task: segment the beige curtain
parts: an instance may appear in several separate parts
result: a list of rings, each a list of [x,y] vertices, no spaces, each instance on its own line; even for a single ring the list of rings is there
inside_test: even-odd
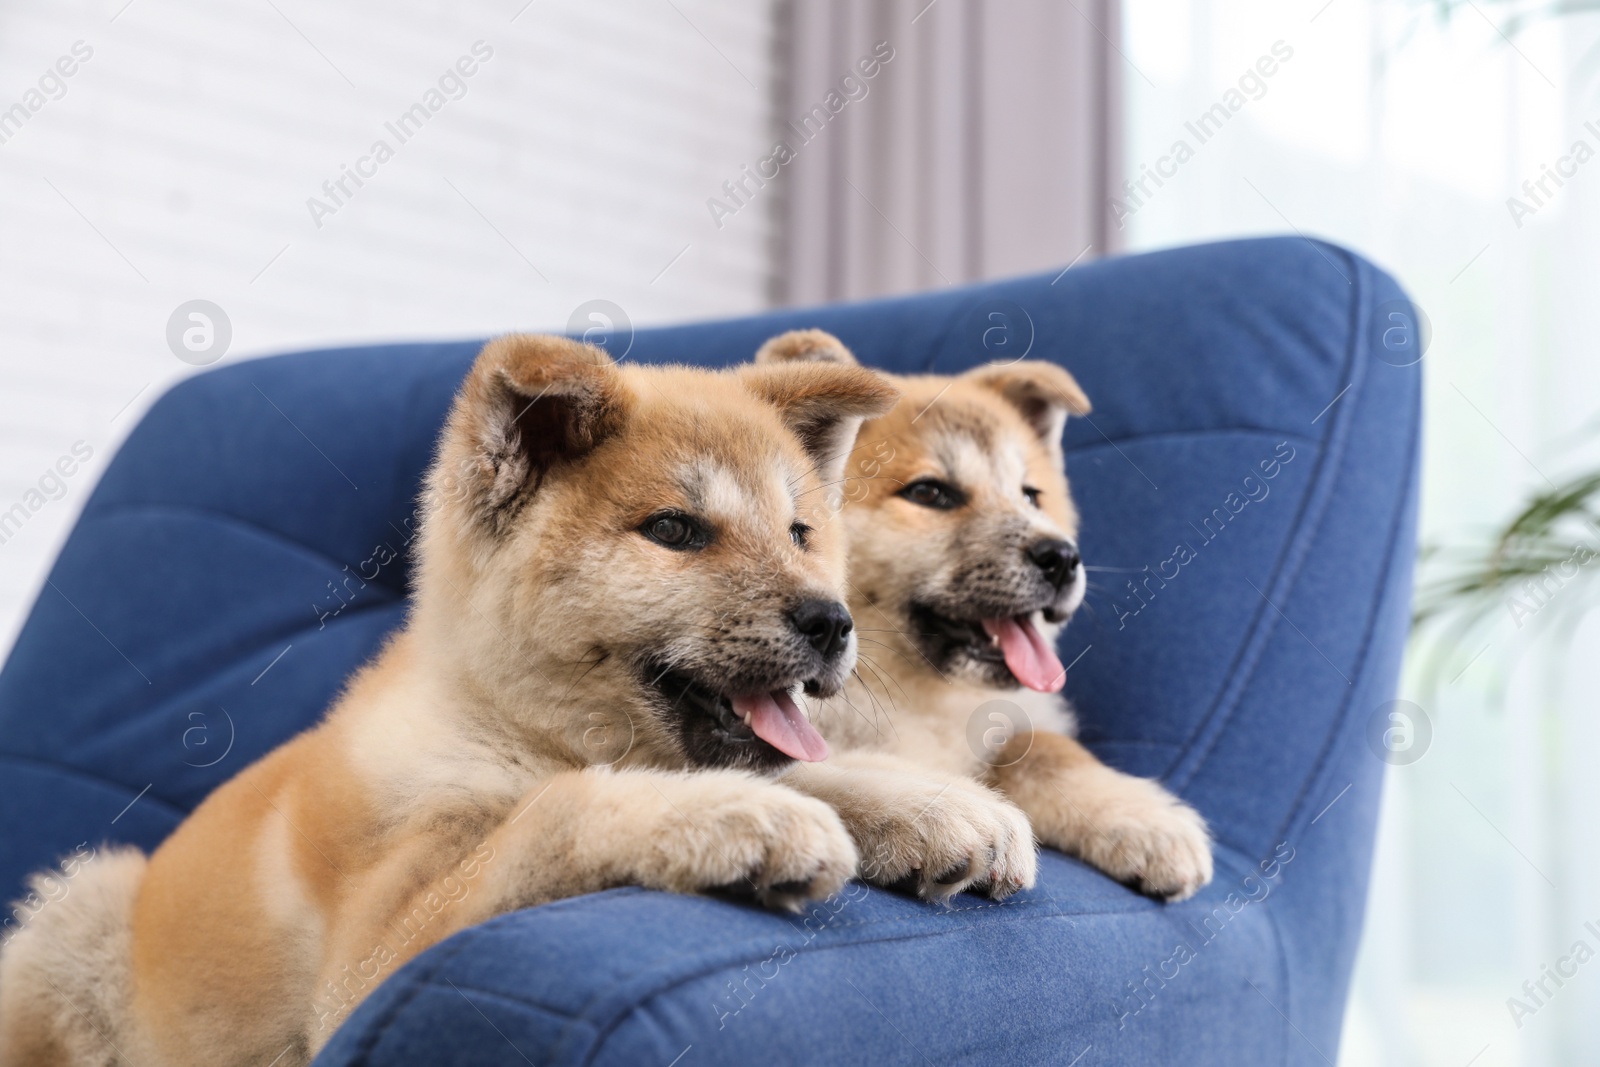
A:
[[[1106,205],[1120,173],[1117,0],[789,0],[780,13],[778,118],[773,154],[755,166],[775,184],[780,225],[776,301],[794,304],[912,291],[1054,267],[1106,253],[1115,233]]]

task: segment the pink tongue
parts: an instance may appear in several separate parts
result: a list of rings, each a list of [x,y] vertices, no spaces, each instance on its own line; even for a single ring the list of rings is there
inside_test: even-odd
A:
[[[826,759],[829,750],[826,741],[808,720],[787,691],[778,690],[768,693],[732,697],[734,710],[745,718],[757,736],[787,755],[801,761],[814,762]]]
[[[1034,625],[1030,617],[985,619],[981,622],[987,632],[998,640],[1007,665],[1017,680],[1030,689],[1042,692],[1058,692],[1065,686],[1065,671],[1058,657]]]

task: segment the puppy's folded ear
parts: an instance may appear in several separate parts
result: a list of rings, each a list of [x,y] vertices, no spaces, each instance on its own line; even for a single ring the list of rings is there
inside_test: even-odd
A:
[[[541,335],[507,335],[491,341],[481,352],[456,399],[443,442],[434,488],[467,505],[469,512],[498,528],[527,490],[536,491],[545,474],[560,463],[580,457],[622,426],[630,396],[611,358],[602,350],[561,337]]]
[[[749,391],[777,408],[784,423],[796,435],[809,454],[824,485],[839,480],[860,428],[865,419],[886,413],[899,398],[899,391],[882,376],[863,368],[828,362],[804,362],[788,364],[747,366],[736,372]]]
[[[857,366],[858,361],[846,346],[833,335],[819,329],[792,330],[771,338],[760,347],[754,357],[757,364],[796,362],[829,362]]]
[[[1068,414],[1086,414],[1092,410],[1088,398],[1072,375],[1052,362],[1029,360],[1010,364],[981,366],[962,375],[965,379],[995,391],[1022,414],[1029,425],[1051,451],[1058,464],[1062,461],[1061,440]]]

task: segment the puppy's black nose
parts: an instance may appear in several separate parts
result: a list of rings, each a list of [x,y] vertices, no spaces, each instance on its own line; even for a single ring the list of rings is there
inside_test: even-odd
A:
[[[1057,589],[1061,589],[1075,577],[1081,562],[1077,547],[1070,541],[1051,539],[1034,543],[1026,549],[1026,555],[1043,573],[1046,579]]]
[[[821,599],[812,599],[801,603],[789,613],[790,620],[797,631],[807,638],[814,648],[825,657],[831,659],[840,654],[846,648],[848,636],[853,628],[853,620],[844,606],[836,601]]]

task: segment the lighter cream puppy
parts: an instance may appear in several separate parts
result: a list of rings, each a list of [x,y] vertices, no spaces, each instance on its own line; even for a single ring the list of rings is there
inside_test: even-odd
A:
[[[1065,477],[1061,438],[1068,414],[1088,412],[1089,401],[1070,374],[1050,363],[1026,361],[981,367],[960,376],[891,377],[904,395],[892,411],[864,425],[839,488],[851,544],[850,603],[862,636],[861,666],[838,695],[818,702],[813,714],[835,751],[826,763],[794,767],[784,780],[835,804],[856,838],[865,876],[884,883],[913,877],[924,895],[943,896],[962,888],[986,888],[997,897],[1032,881],[1034,857],[1015,829],[1019,807],[1041,843],[1076,856],[1150,895],[1173,900],[1189,897],[1213,877],[1209,836],[1201,816],[1155,782],[1108,769],[1073,738],[1071,711],[1058,695],[1066,679],[1054,645],[1060,628],[1082,602],[1087,582],[1076,544],[1078,518]],[[812,329],[780,335],[761,348],[758,363],[831,362],[854,366],[855,359],[835,337]],[[1028,721],[1021,730],[1004,714],[985,717],[980,709],[998,698],[1023,707]]]
[[[821,487],[837,479],[862,419],[886,411],[896,393],[879,375],[847,366],[748,367],[720,373],[677,367],[618,367],[602,352],[561,338],[510,336],[487,345],[454,402],[424,494],[416,594],[406,625],[351,682],[322,724],[287,743],[216,790],[152,856],[105,850],[76,874],[70,897],[42,909],[0,957],[0,1058],[7,1066],[306,1064],[359,1002],[414,954],[458,930],[515,908],[628,883],[682,892],[740,886],[768,905],[794,906],[835,893],[858,866],[852,840],[832,808],[770,778],[795,758],[820,759],[827,747],[794,703],[802,688],[820,696],[837,692],[855,661],[856,641],[842,604],[846,546]]]

